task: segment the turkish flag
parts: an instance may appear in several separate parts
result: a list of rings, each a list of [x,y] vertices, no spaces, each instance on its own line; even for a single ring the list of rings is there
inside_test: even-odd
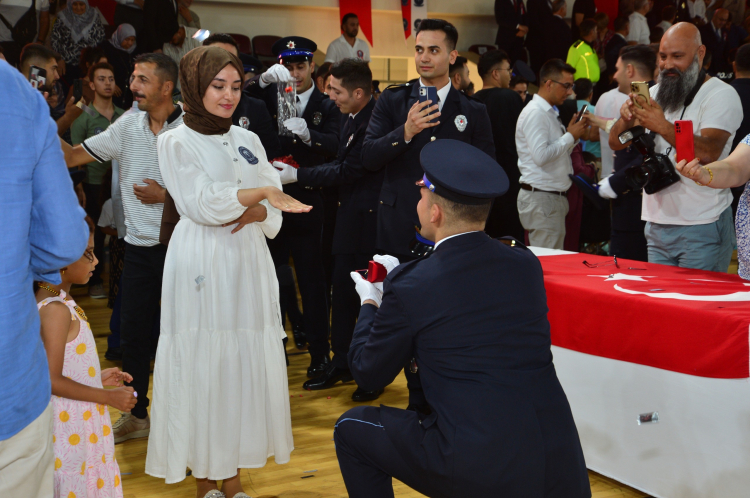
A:
[[[359,21],[360,29],[369,42],[372,47],[373,45],[372,28],[372,17],[371,0],[339,0],[340,8],[340,21],[343,21],[343,18],[346,14],[351,13],[357,15]]]
[[[626,260],[618,260],[619,269],[611,258],[578,253],[567,255],[541,256],[539,260],[543,267],[553,345],[589,354],[697,376],[716,378],[746,378],[750,376],[750,284],[735,275]]]
[[[109,25],[114,26],[114,14],[116,3],[114,0],[89,0],[89,6],[98,8],[106,20]]]
[[[597,12],[602,12],[606,13],[609,17],[609,29],[614,29],[614,20],[618,17],[619,11],[619,0],[596,0],[595,3],[597,8]]]
[[[417,31],[420,21],[428,17],[427,12],[426,0],[401,0],[402,8],[403,25],[404,29],[405,39],[408,39],[411,35]]]

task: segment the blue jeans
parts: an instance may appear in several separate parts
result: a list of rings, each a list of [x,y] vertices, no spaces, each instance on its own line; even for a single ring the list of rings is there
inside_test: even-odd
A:
[[[718,220],[710,224],[696,225],[670,225],[647,222],[645,229],[645,234],[648,246],[648,262],[695,269],[700,269],[719,272],[726,272],[728,268],[736,242],[731,206],[720,215]]]

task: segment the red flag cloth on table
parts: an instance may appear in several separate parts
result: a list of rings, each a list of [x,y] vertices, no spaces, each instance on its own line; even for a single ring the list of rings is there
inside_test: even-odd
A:
[[[403,25],[404,29],[405,39],[407,39],[414,33],[416,33],[417,28],[422,19],[428,18],[427,11],[426,0],[401,0],[402,8]]]
[[[373,45],[372,28],[372,19],[371,0],[339,0],[340,8],[340,21],[343,21],[343,17],[349,13],[353,13],[357,15],[359,21],[360,29],[369,42],[372,47]]]
[[[598,12],[602,12],[606,13],[609,17],[609,29],[614,29],[614,20],[618,17],[619,11],[619,0],[595,0],[596,7]]]
[[[702,377],[717,378],[746,378],[750,376],[750,284],[735,275],[618,259],[620,268],[615,267],[611,257],[577,254],[538,257],[543,267],[553,345],[584,353]],[[583,264],[583,260],[600,266],[592,268]]]

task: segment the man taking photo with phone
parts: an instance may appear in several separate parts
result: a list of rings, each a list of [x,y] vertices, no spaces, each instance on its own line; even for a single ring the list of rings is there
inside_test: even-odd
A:
[[[697,28],[690,23],[678,23],[667,31],[661,41],[658,56],[659,71],[658,84],[650,88],[650,103],[640,96],[634,104],[634,93],[621,109],[621,119],[617,121],[610,132],[609,143],[613,150],[622,150],[630,143],[621,144],[617,136],[639,124],[654,134],[655,152],[666,155],[674,166],[676,151],[675,120],[692,120],[694,151],[681,151],[681,155],[700,158],[702,164],[706,164],[726,157],[730,152],[733,136],[741,123],[743,115],[741,103],[737,94],[729,85],[709,76],[701,69],[706,51]],[[649,262],[689,268],[726,272],[734,249],[735,239],[731,208],[732,196],[729,189],[710,189],[680,176],[680,181],[652,194],[643,195],[642,218],[647,222],[645,230]]]

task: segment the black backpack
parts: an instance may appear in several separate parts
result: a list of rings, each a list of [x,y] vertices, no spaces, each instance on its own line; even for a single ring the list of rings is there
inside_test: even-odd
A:
[[[20,17],[15,26],[12,26],[4,16],[0,13],[0,21],[10,30],[13,40],[21,45],[25,45],[34,41],[37,34],[37,15],[35,5],[35,0],[32,0],[32,4],[29,10]]]

